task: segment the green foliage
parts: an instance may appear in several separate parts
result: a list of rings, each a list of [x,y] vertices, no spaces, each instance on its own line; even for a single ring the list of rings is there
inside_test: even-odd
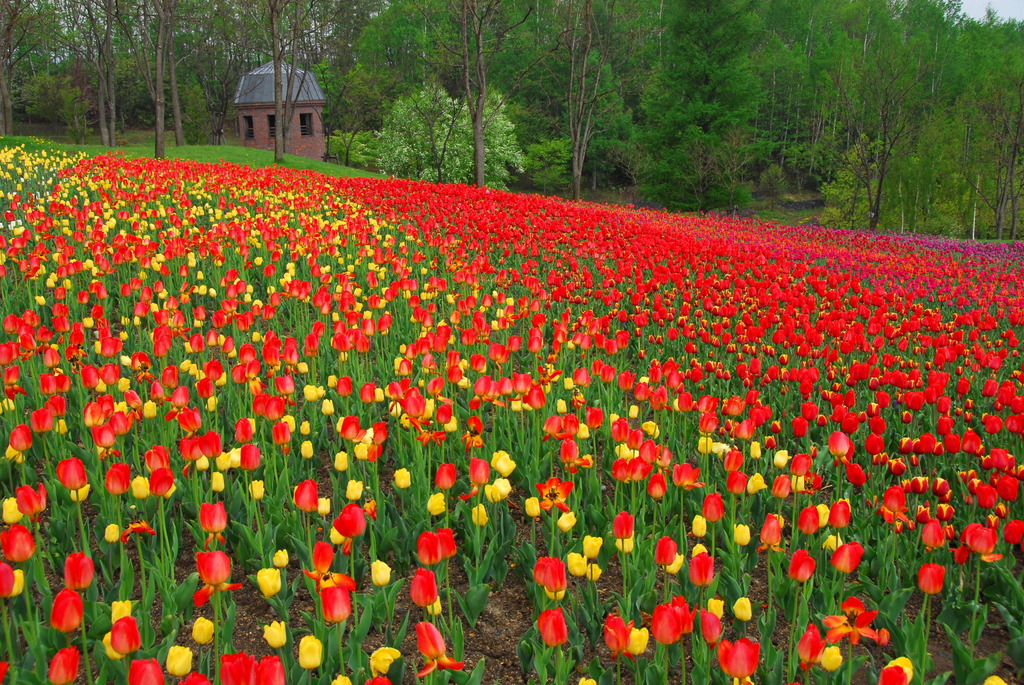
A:
[[[473,177],[473,141],[469,116],[463,100],[449,96],[439,84],[434,83],[398,100],[386,118],[379,136],[379,167],[386,172],[400,176],[437,182],[470,183]],[[511,177],[511,170],[523,171],[522,152],[516,139],[514,126],[502,112],[490,112],[491,122],[485,133],[486,157],[485,182],[492,187],[504,188]],[[493,107],[498,98],[496,94],[487,107]]]
[[[776,164],[772,164],[761,173],[759,180],[760,189],[765,195],[768,200],[771,207],[774,207],[779,198],[786,190],[788,183],[785,173],[780,165]]]
[[[848,168],[840,170],[835,179],[823,185],[822,192],[825,202],[825,209],[820,218],[822,226],[837,228],[854,229],[866,226],[868,218],[868,201],[861,183]],[[852,151],[846,155],[853,155]]]
[[[379,166],[379,156],[380,140],[374,131],[359,131],[352,138],[352,142],[348,152],[349,156],[349,164],[359,168],[374,168]],[[331,155],[344,159],[347,136],[342,136],[341,132],[335,132],[330,141]]]
[[[182,111],[182,125],[186,145],[198,145],[208,142],[209,114],[205,98],[201,88],[197,84],[179,85],[179,89]]]
[[[532,183],[544,193],[564,190],[569,184],[571,177],[569,166],[571,159],[571,151],[570,140],[563,138],[551,138],[528,146],[524,163],[524,167]]]
[[[65,124],[68,134],[73,140],[84,142],[89,126],[89,103],[78,86],[74,85],[69,76],[39,73],[24,85],[24,95],[27,101],[26,112],[46,121]]]
[[[714,170],[713,152],[728,131],[748,125],[759,99],[759,89],[749,57],[749,49],[758,38],[761,23],[752,0],[682,0],[673,4],[668,23],[667,55],[657,77],[649,83],[643,105],[646,118],[645,142],[648,149],[658,151],[645,184],[647,194],[673,208],[702,209],[721,201],[720,180]]]

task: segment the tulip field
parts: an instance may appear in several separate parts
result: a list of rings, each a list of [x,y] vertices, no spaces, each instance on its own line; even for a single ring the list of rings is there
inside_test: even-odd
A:
[[[474,684],[849,683],[994,685],[1021,681],[1024,660],[1024,505],[1021,500],[1024,445],[1024,248],[668,214],[397,179],[339,179],[293,170],[0,149],[0,308],[1,438],[0,683],[299,685]]]

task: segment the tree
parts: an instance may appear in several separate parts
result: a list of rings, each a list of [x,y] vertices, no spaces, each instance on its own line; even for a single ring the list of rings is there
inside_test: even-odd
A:
[[[604,116],[620,105],[613,70],[623,61],[613,62],[616,54],[615,43],[627,37],[616,35],[618,8],[615,0],[567,0],[556,11],[561,13],[564,28],[558,54],[565,56],[555,62],[563,76],[556,81],[562,86],[558,92],[565,94],[565,128],[571,147],[572,198],[578,200],[581,196],[583,170],[591,140]]]
[[[329,128],[339,130],[344,156],[342,163],[346,166],[350,165],[350,153],[357,135],[363,131],[379,129],[382,122],[382,113],[393,96],[398,86],[389,74],[369,69],[360,64],[347,73],[338,91],[336,113],[332,112],[338,126]]]
[[[29,39],[32,26],[40,21],[40,12],[33,0],[0,0],[0,135],[12,135],[14,119],[13,114],[13,101],[12,74],[16,64],[31,48],[35,41]]]
[[[167,64],[169,57],[173,61],[173,55],[169,55],[169,46],[173,45],[173,36],[178,0],[135,0],[135,4],[118,14],[118,20],[130,44],[139,71],[143,76],[154,106],[154,157],[165,158],[166,92]],[[180,107],[175,118],[180,121]]]
[[[837,138],[836,145],[845,147],[847,153],[840,158],[846,169],[862,186],[866,196],[869,230],[876,230],[881,221],[886,180],[893,166],[909,152],[910,145],[926,116],[928,108],[927,86],[934,63],[912,36],[906,34],[889,13],[887,2],[870,5],[863,36],[863,48],[835,73],[836,114],[845,131],[845,139]]]
[[[974,186],[977,193],[994,214],[994,228],[1000,240],[1008,227],[1011,240],[1016,240],[1020,214],[1020,201],[1024,176],[1019,170],[1024,138],[1024,32],[1011,26],[990,26],[984,36],[989,51],[983,72],[963,96],[960,109],[968,127],[969,135],[966,158],[978,172],[975,180],[968,179]]]
[[[726,131],[748,128],[759,98],[759,90],[749,57],[749,50],[759,36],[759,22],[753,0],[680,0],[667,20],[670,40],[666,41],[665,58],[655,78],[649,83],[644,103],[646,148],[657,152],[645,185],[649,195],[671,207],[704,209],[716,201],[712,194],[719,185],[711,155]]]
[[[384,172],[441,183],[466,183],[476,179],[472,153],[474,144],[467,107],[462,99],[450,97],[438,83],[433,82],[409,96],[399,99],[385,119],[379,138],[379,163]],[[510,177],[510,169],[523,171],[522,157],[511,122],[501,113],[487,112],[490,121],[485,142],[489,151],[484,180],[488,185],[503,187]]]
[[[447,0],[447,16],[454,20],[453,32],[443,26],[437,15],[419,3],[418,8],[426,21],[430,24],[440,47],[457,62],[461,78],[461,84],[473,135],[473,163],[475,184],[484,186],[487,166],[486,132],[522,78],[539,61],[539,57],[523,69],[506,86],[507,92],[499,98],[489,97],[489,84],[490,70],[495,57],[503,51],[514,47],[520,29],[533,11],[531,6],[521,13],[513,14],[507,11],[505,0]]]

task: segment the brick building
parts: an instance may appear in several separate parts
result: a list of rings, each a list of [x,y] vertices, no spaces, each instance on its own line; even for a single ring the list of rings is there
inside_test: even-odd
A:
[[[293,78],[291,66],[285,63],[282,67],[282,76],[287,99],[293,103],[285,153],[322,160],[325,153],[325,136],[323,116],[324,94],[313,73],[303,69],[295,69]],[[234,101],[237,114],[238,132],[244,146],[268,150],[273,150],[277,128],[275,120],[273,63],[266,63],[243,75],[239,82]]]

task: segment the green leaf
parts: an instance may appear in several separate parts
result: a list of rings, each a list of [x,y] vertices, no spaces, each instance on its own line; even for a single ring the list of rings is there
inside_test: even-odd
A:
[[[473,628],[486,607],[487,602],[491,592],[490,586],[486,584],[479,584],[469,589],[465,594],[455,595],[461,608],[468,621],[470,627]]]

